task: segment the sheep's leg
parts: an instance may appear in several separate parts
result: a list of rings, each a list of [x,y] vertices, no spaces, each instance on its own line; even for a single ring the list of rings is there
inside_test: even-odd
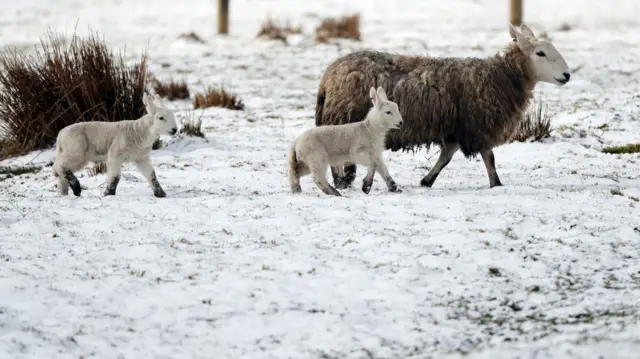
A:
[[[363,180],[362,190],[365,194],[369,194],[373,181],[374,176],[378,165],[377,161],[373,160],[375,161],[371,161],[370,165],[368,166],[368,170],[367,174]]]
[[[497,173],[495,166],[495,157],[492,149],[481,151],[481,155],[486,168],[490,183],[490,188],[498,186],[502,186],[501,182]]]
[[[115,195],[116,191],[120,178],[121,169],[122,161],[117,158],[107,158],[107,185],[103,196]]]
[[[334,186],[338,189],[345,189],[349,187],[349,183],[348,185],[344,179],[345,175],[342,164],[338,166],[330,166],[331,171],[334,183]]]
[[[441,149],[440,155],[436,163],[429,173],[421,180],[420,184],[421,186],[432,187],[437,177],[444,167],[448,165],[451,160],[453,156],[458,150],[460,148],[459,144],[451,142],[447,142]]]
[[[77,178],[71,170],[64,168],[58,175],[58,193],[65,196],[68,195],[68,190],[71,186],[72,191],[75,196],[80,196],[82,190],[79,182]]]
[[[342,176],[342,181],[345,188],[350,186],[354,181],[356,177],[357,164],[348,162],[344,164],[344,176]]]
[[[333,187],[329,184],[326,178],[326,166],[322,166],[312,165],[310,168],[314,181],[317,187],[325,194],[330,195],[341,196],[341,194]]]
[[[388,171],[388,169],[386,165],[380,157],[377,161],[378,162],[377,169],[377,170],[380,175],[384,180],[386,184],[388,189],[390,192],[401,193],[402,191],[397,185],[390,175]]]
[[[158,181],[154,170],[152,166],[149,158],[139,160],[135,161],[136,166],[139,171],[147,180],[153,191],[154,196],[159,198],[166,197],[166,194],[162,188]]]

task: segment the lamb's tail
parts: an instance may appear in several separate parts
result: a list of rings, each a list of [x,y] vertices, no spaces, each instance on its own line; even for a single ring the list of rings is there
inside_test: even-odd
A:
[[[300,175],[301,175],[299,170],[300,164],[298,161],[296,151],[295,149],[296,145],[296,140],[293,140],[289,146],[288,157],[288,175],[291,189],[292,193],[296,193],[301,192],[300,181]]]
[[[323,114],[325,99],[326,98],[324,88],[320,87],[317,94],[316,106],[315,115],[315,122],[316,126],[320,126],[323,125],[323,117],[322,119]]]

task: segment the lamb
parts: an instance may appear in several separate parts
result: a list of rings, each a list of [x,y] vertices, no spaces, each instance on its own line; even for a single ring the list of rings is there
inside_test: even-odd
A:
[[[368,166],[368,172],[363,181],[362,190],[365,194],[369,193],[372,185],[374,176],[376,171],[382,176],[386,183],[388,190],[392,192],[402,192],[390,175],[382,157],[382,153],[384,149],[384,135],[391,129],[396,129],[402,126],[403,121],[396,103],[389,101],[383,87],[370,87],[370,97],[373,105],[362,122],[342,125],[318,127],[307,130],[291,142],[288,153],[289,179],[292,193],[301,193],[300,177],[311,173],[318,188],[328,195],[342,196],[339,192],[326,181],[326,170],[328,165],[334,165],[349,161]]]
[[[390,130],[385,139],[385,149],[409,151],[436,144],[442,150],[434,167],[420,182],[421,186],[431,187],[442,170],[459,149],[467,159],[481,155],[488,175],[490,188],[502,185],[495,167],[495,157],[492,149],[508,142],[519,125],[523,114],[530,102],[535,84],[542,82],[563,86],[570,80],[570,71],[563,57],[550,42],[537,39],[529,27],[522,23],[520,32],[510,25],[509,33],[513,41],[502,55],[498,53],[488,58],[469,58],[410,56],[365,50],[351,53],[336,60],[327,67],[319,85],[315,117],[316,127],[361,121],[369,106],[362,90],[363,86],[382,86],[390,95],[390,99],[398,104],[405,122],[401,130]],[[330,167],[336,188],[346,188],[354,181],[356,172],[356,163],[345,163],[345,168]]]
[[[66,196],[70,185],[75,196],[81,196],[81,186],[74,173],[83,168],[89,161],[96,162],[106,161],[108,181],[104,195],[115,195],[120,176],[121,166],[124,162],[134,162],[151,187],[156,197],[166,197],[166,194],[158,182],[155,172],[150,162],[149,156],[153,143],[160,134],[167,133],[173,136],[177,131],[175,118],[172,111],[166,108],[161,97],[156,94],[153,103],[145,93],[142,99],[148,113],[136,120],[128,120],[116,122],[99,122],[95,121],[72,124],[62,129],[57,136],[56,155],[52,171],[58,182],[58,194]]]

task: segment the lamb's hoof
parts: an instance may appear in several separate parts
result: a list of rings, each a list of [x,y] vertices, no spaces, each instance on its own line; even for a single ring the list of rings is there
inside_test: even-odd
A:
[[[72,186],[71,189],[74,195],[79,197],[81,194],[82,190],[80,186],[81,185],[76,185],[78,186]]]
[[[334,184],[335,188],[340,189],[346,189],[349,187],[349,183],[345,182],[347,181],[341,178],[338,178],[334,180]]]
[[[296,185],[292,190],[292,193],[300,193],[302,192],[301,187],[300,185]]]
[[[162,198],[166,197],[166,193],[161,189],[159,190],[154,191],[154,196],[160,198]]]
[[[106,191],[105,189],[104,196],[113,196],[117,193],[115,192],[117,191],[108,189]]]
[[[499,179],[495,181],[492,181],[490,184],[490,188],[499,187],[503,186]]]
[[[372,185],[371,183],[364,183],[362,187],[362,190],[365,194],[369,194],[371,189]]]
[[[426,176],[420,181],[420,185],[424,187],[432,187],[435,181],[435,177],[434,179],[432,179]]]
[[[402,191],[398,186],[394,184],[395,185],[392,185],[389,189],[390,192],[397,193],[402,193]]]

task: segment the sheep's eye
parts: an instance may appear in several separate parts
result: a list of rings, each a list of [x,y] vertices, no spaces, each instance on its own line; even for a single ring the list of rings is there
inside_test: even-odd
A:
[[[545,57],[546,55],[543,51],[539,51],[535,53],[537,54],[536,55],[541,57]]]
[[[391,111],[386,111],[384,112],[388,115],[391,115]]]
[[[164,121],[165,120],[164,117],[160,116],[159,119],[160,120]]]

